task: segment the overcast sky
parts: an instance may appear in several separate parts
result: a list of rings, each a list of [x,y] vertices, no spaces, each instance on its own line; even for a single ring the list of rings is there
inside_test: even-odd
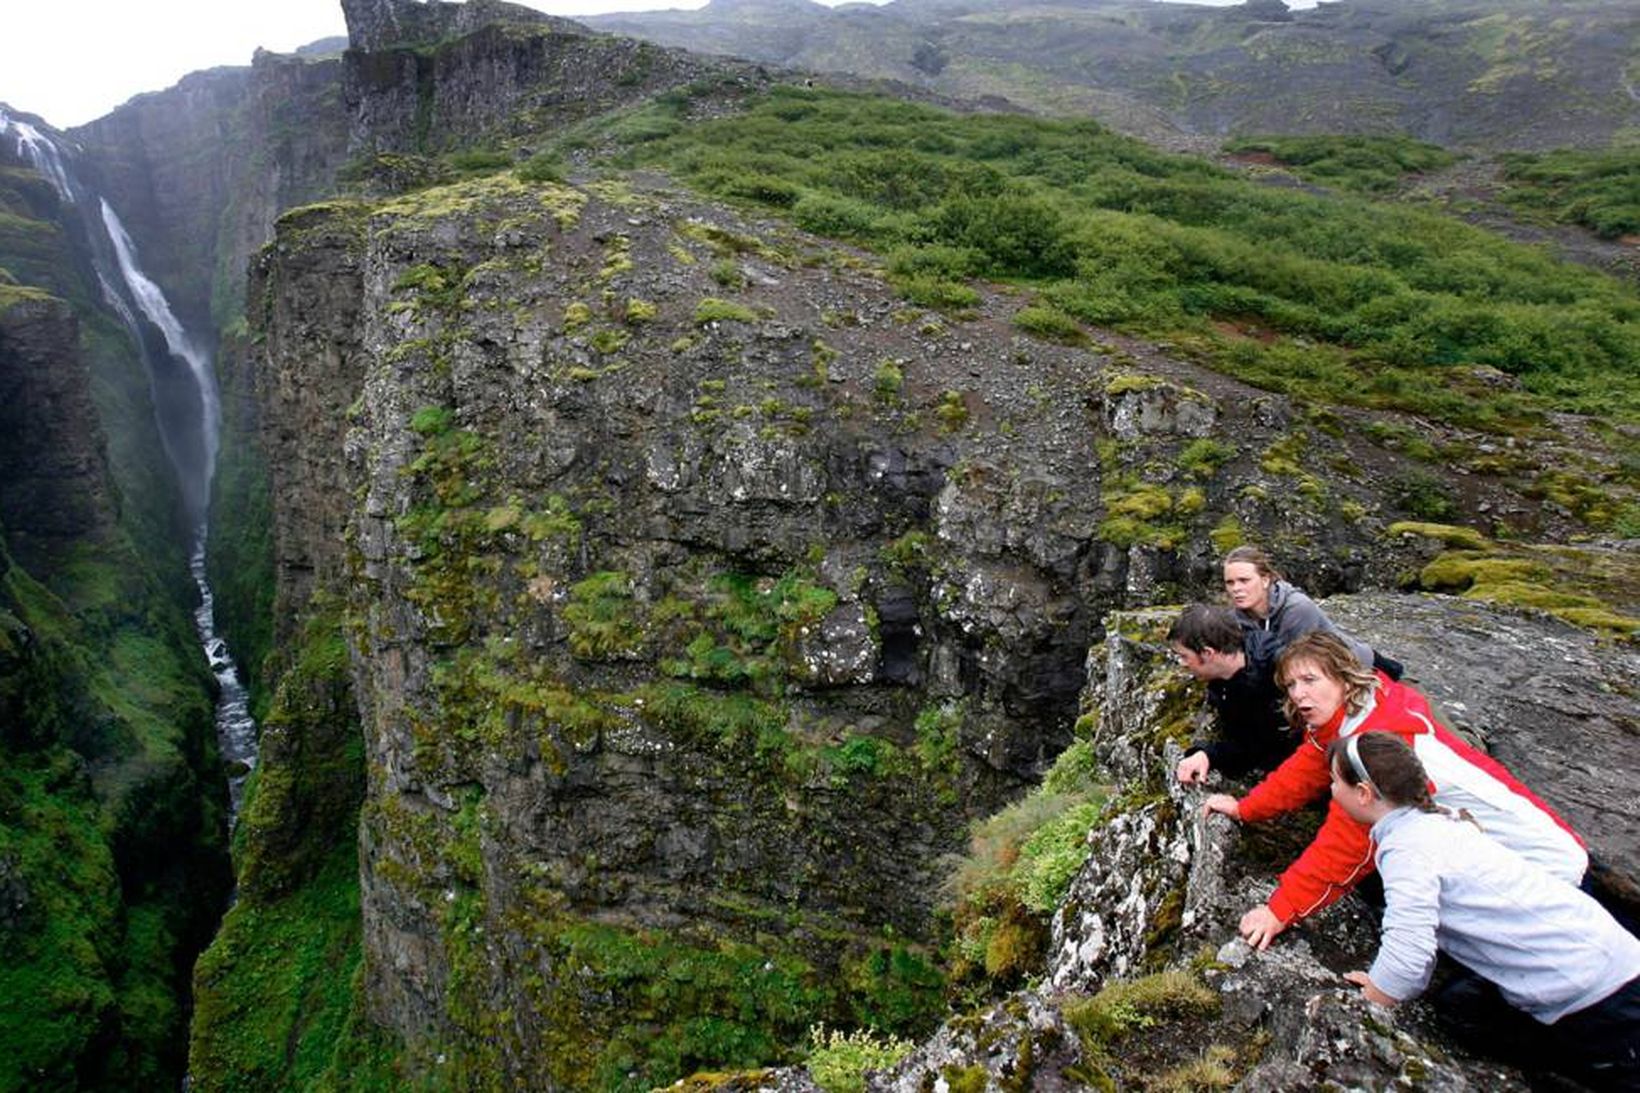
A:
[[[63,129],[98,118],[138,93],[166,89],[191,71],[224,65],[247,65],[258,46],[283,53],[323,37],[345,33],[339,0],[8,0],[0,17],[0,102],[36,115]],[[702,7],[706,0],[523,0],[529,6],[560,15],[582,15],[617,11]],[[1199,3],[1236,3],[1240,0],[1192,0]],[[820,0],[834,6],[843,0]]]

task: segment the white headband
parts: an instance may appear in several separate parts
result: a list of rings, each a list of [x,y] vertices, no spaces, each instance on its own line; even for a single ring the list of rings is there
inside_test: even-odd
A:
[[[1361,783],[1372,784],[1372,780],[1365,767],[1358,750],[1359,736],[1353,734],[1346,738],[1345,754],[1352,768]]]

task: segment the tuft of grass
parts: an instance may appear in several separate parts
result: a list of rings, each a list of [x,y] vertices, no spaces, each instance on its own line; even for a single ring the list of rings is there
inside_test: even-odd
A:
[[[1171,969],[1140,978],[1108,982],[1095,996],[1067,1004],[1063,1010],[1066,1021],[1077,1034],[1088,1054],[1097,1058],[1134,1031],[1151,1027],[1161,1021],[1213,1016],[1221,1005],[1219,995],[1187,971]]]
[[[708,297],[701,300],[697,305],[694,316],[695,323],[700,326],[718,322],[732,322],[753,323],[758,321],[761,316],[751,307],[713,297]]]

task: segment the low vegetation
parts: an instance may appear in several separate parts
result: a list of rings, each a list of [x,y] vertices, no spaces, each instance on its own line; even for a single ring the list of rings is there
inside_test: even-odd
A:
[[[1420,589],[1457,594],[1470,599],[1543,611],[1578,626],[1630,641],[1640,639],[1640,619],[1611,605],[1640,602],[1640,563],[1627,551],[1570,545],[1535,545],[1491,540],[1470,529],[1439,524],[1406,522],[1391,525],[1387,534],[1420,536],[1442,542],[1447,548],[1408,580]]]
[[[1266,187],[1201,159],[1165,154],[1088,122],[953,113],[900,101],[819,89],[781,87],[747,100],[740,114],[697,122],[687,120],[688,91],[677,91],[651,105],[642,126],[630,119],[605,133],[620,149],[618,163],[663,166],[708,193],[756,206],[807,228],[881,250],[901,291],[923,306],[962,309],[978,301],[964,280],[978,276],[1035,286],[1038,298],[1022,323],[1040,336],[1073,336],[1066,319],[1170,338],[1179,349],[1260,385],[1323,401],[1401,408],[1484,429],[1519,429],[1550,409],[1596,412],[1632,421],[1640,414],[1640,296],[1617,281],[1427,210],[1374,202],[1347,194],[1320,196]],[[1281,150],[1314,168],[1365,179],[1371,162],[1393,172],[1436,165],[1441,157],[1408,141]],[[1518,386],[1486,387],[1471,382],[1476,365],[1516,376]]]
[[[1087,856],[1086,832],[1100,820],[1105,800],[1104,788],[1096,781],[1091,743],[1080,738],[1062,753],[1040,787],[1021,800],[974,825],[970,848],[950,880],[956,935],[952,965],[952,981],[980,993],[1017,982],[1038,964],[1046,946],[1048,920]]]
[[[1360,193],[1377,194],[1395,191],[1411,176],[1448,167],[1459,158],[1441,147],[1402,136],[1321,135],[1317,136],[1267,136],[1238,138],[1224,145],[1225,152],[1239,156],[1265,156],[1307,180]]]
[[[1514,153],[1503,156],[1505,188],[1501,198],[1519,212],[1557,222],[1581,225],[1608,240],[1640,233],[1640,146],[1606,150],[1563,149],[1537,153]]]
[[[866,1071],[888,1069],[913,1051],[913,1043],[891,1036],[881,1037],[866,1029],[847,1032],[818,1025],[810,1029],[810,1050],[807,1066],[810,1075],[825,1093],[864,1093]]]

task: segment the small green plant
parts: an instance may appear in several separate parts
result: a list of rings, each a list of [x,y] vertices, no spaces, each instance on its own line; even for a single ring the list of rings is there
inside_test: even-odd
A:
[[[963,393],[956,390],[947,390],[942,394],[941,399],[934,411],[935,417],[940,423],[942,430],[949,433],[958,431],[968,422],[970,415]]]
[[[873,378],[873,388],[876,398],[882,402],[893,402],[899,398],[904,382],[904,375],[899,363],[891,359],[885,359],[879,363]]]
[[[1013,322],[1017,328],[1027,333],[1046,340],[1068,345],[1084,345],[1090,340],[1078,320],[1054,308],[1040,305],[1025,307],[1014,315]]]
[[[1235,453],[1235,448],[1210,436],[1193,440],[1182,449],[1176,462],[1179,468],[1194,477],[1201,479],[1210,479]]]
[[[732,258],[724,258],[719,260],[712,265],[709,272],[711,279],[722,287],[738,290],[746,285],[746,278],[739,263]]]
[[[715,297],[706,297],[698,303],[695,311],[694,320],[697,325],[702,326],[720,322],[732,322],[753,323],[758,321],[759,317],[758,313],[750,307]]]
[[[1064,1007],[1065,1020],[1076,1031],[1089,1055],[1100,1055],[1133,1031],[1151,1027],[1160,1021],[1212,1015],[1219,1010],[1219,995],[1185,970],[1172,969],[1136,979],[1110,981],[1091,998]]]
[[[537,183],[563,183],[567,177],[567,169],[562,157],[555,152],[542,152],[534,155],[516,168],[516,173],[522,181]]]
[[[881,548],[880,555],[884,562],[894,569],[902,571],[927,565],[932,539],[928,533],[920,530],[911,530]]]
[[[809,1029],[809,1053],[807,1069],[817,1085],[827,1093],[864,1093],[866,1071],[888,1069],[910,1054],[915,1044],[890,1035],[881,1037],[866,1028],[847,1033],[818,1024]]]
[[[619,571],[600,571],[571,586],[569,601],[563,609],[564,620],[570,628],[569,641],[571,652],[583,660],[634,658],[642,652],[644,629],[633,596],[630,579]]]
[[[1436,521],[1447,519],[1457,512],[1457,506],[1450,488],[1442,480],[1427,472],[1414,468],[1393,476],[1389,483],[1389,494],[1393,503],[1403,511],[1421,520]]]

